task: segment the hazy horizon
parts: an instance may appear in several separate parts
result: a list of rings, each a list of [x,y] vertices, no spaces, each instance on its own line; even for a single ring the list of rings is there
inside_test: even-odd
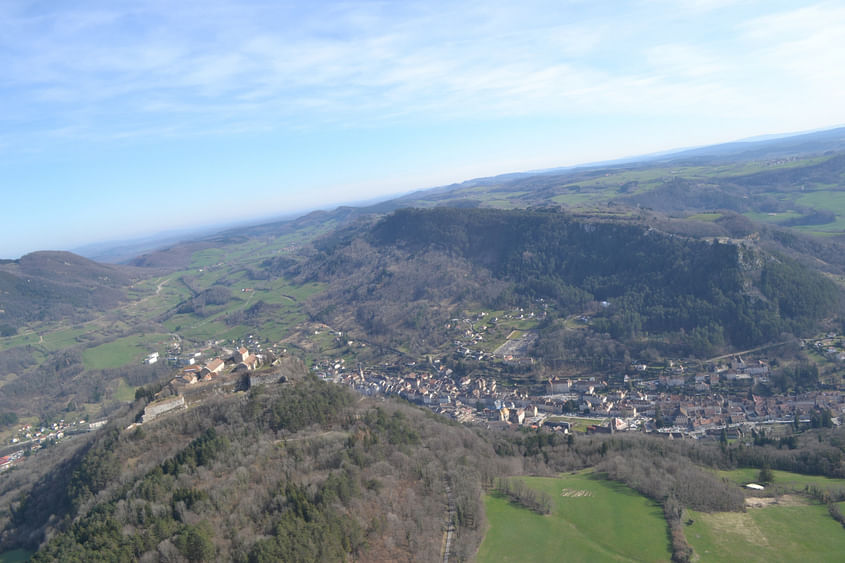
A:
[[[583,1],[473,2],[323,2],[313,5],[220,0],[171,4],[150,0],[120,6],[91,0],[69,4],[3,4],[0,9],[0,59],[6,72],[0,79],[0,170],[8,212],[0,232],[0,257],[15,257],[35,250],[75,248],[95,242],[130,240],[166,231],[254,221],[255,217],[283,216],[505,173],[570,166],[755,137],[830,128],[845,122],[845,109],[838,97],[845,88],[845,7],[833,2],[736,2],[731,0],[633,1],[602,5]]]
[[[244,227],[278,221],[292,220],[312,212],[323,210],[331,210],[344,205],[358,206],[385,201],[413,193],[500,175],[541,172],[548,170],[589,167],[609,162],[624,161],[635,161],[659,155],[669,155],[686,151],[725,143],[752,142],[791,137],[815,132],[830,131],[843,127],[840,124],[828,128],[772,134],[763,134],[741,139],[732,139],[711,145],[683,146],[647,154],[623,155],[612,159],[579,163],[532,170],[512,170],[492,174],[460,179],[437,186],[429,186],[387,194],[363,200],[348,200],[329,202],[322,206],[308,207],[283,213],[259,214],[221,223],[219,228],[197,226],[192,228],[165,228],[160,230],[141,232],[134,236],[90,240],[74,246],[59,248],[36,248],[12,257],[0,255],[0,259],[16,259],[31,252],[44,251],[68,251],[88,255],[87,248],[102,247],[102,250],[118,248],[122,245],[139,243],[161,239],[178,239],[182,236],[196,236],[209,235],[233,228]]]

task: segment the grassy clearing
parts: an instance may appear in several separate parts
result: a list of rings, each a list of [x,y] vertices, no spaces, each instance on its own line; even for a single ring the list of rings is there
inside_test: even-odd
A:
[[[229,340],[236,341],[242,339],[248,334],[258,333],[262,333],[264,332],[256,329],[257,328],[241,325],[237,325],[230,327],[224,332],[218,334],[218,338],[222,340]]]
[[[568,193],[555,196],[550,199],[555,203],[570,206],[581,206],[593,204],[603,196],[604,199],[613,195],[612,193],[601,194],[595,191],[597,187],[591,186],[589,191]]]
[[[305,315],[299,311],[287,311],[278,315],[272,320],[261,325],[260,334],[269,340],[275,342],[282,340],[290,335],[294,327],[306,320]]]
[[[837,490],[841,489],[845,490],[845,479],[837,479],[820,476],[805,475],[777,470],[771,470],[774,477],[773,486],[780,491],[789,491],[800,492],[804,491],[806,486],[813,485],[825,490]],[[752,482],[757,482],[760,469],[748,468],[729,471],[720,471],[719,474],[740,485]]]
[[[527,332],[535,329],[539,324],[539,320],[530,317],[523,319],[511,319],[499,320],[498,328],[509,331],[515,330],[518,331]]]
[[[791,219],[793,219],[801,216],[800,213],[790,211],[790,212],[771,213],[753,212],[748,212],[743,215],[756,222],[767,223],[777,223]]]
[[[118,386],[113,395],[113,399],[123,402],[130,402],[134,401],[136,388],[127,384],[125,380],[119,379]]]
[[[792,227],[793,229],[816,236],[833,236],[842,233],[845,229],[845,217],[841,216],[835,222],[822,225],[805,225]]]
[[[212,339],[237,339],[248,333],[259,334],[271,340],[279,340],[285,336],[299,323],[306,319],[300,303],[323,288],[323,284],[312,283],[301,286],[290,285],[282,280],[277,280],[265,287],[255,284],[250,292],[233,291],[233,300],[205,319],[191,313],[174,315],[164,323],[168,330],[178,333],[188,340],[197,341]],[[260,301],[273,305],[282,305],[281,309],[273,312],[272,316],[253,320],[249,325],[226,326],[225,317],[238,311],[248,309]]]
[[[600,425],[606,422],[606,419],[601,419],[565,416],[554,416],[548,418],[549,421],[558,422],[562,421],[570,423],[572,431],[585,433],[588,426],[596,425]]]
[[[39,343],[39,335],[33,332],[22,329],[19,334],[12,336],[0,338],[0,350],[4,350],[16,347],[30,345],[35,345]]]
[[[717,220],[724,215],[720,213],[697,213],[687,217],[688,220],[694,220],[699,221],[712,222]]]
[[[217,248],[210,248],[195,252],[191,257],[191,268],[205,268],[209,266],[223,262],[227,254],[223,249]]]
[[[149,353],[155,349],[150,349],[160,343],[166,342],[169,336],[165,334],[135,334],[90,348],[83,351],[83,361],[86,368],[94,370],[101,369],[117,368],[135,362],[139,362]]]
[[[286,283],[283,283],[275,289],[283,296],[290,296],[298,302],[302,302],[311,296],[323,290],[326,286],[326,284],[315,282],[297,286]]]
[[[689,516],[694,522],[685,529],[687,539],[702,562],[791,561],[842,561],[842,555],[845,551],[845,529],[828,515],[826,506],[818,504],[798,506],[773,506],[749,509],[746,513],[719,513],[709,514],[690,511]]]
[[[806,231],[831,232],[839,232],[845,230],[845,192],[829,190],[820,190],[805,194],[796,199],[796,203],[803,206],[827,210],[834,212],[837,217],[836,221],[821,225],[806,225],[797,227],[798,229]]]
[[[495,494],[485,497],[486,512],[489,528],[478,554],[478,562],[537,561],[669,561],[671,557],[665,520],[660,506],[621,484],[596,478],[589,473],[552,478],[530,477],[523,479],[531,487],[549,494],[553,500],[554,506],[551,515],[543,516],[513,504]]]
[[[510,209],[514,208],[516,204],[510,199],[490,199],[485,202],[488,207],[499,209]]]
[[[830,186],[830,189],[819,189],[806,193],[797,199],[797,203],[804,206],[830,210],[838,213],[845,212],[845,192],[839,191],[835,191],[835,186]]]
[[[79,328],[72,328],[61,330],[43,335],[43,340],[42,344],[49,350],[53,351],[62,349],[73,346],[79,342],[78,337],[94,332],[93,329]]]
[[[190,326],[182,325],[179,334],[184,338],[190,341],[201,342],[208,340],[216,340],[222,337],[220,335],[230,330],[223,322],[218,322],[211,320],[204,320]],[[195,322],[195,317],[189,316],[182,316],[187,318],[189,322]],[[170,327],[170,321],[165,325]]]

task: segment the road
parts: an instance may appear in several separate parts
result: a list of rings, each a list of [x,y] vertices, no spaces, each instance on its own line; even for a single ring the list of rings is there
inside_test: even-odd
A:
[[[445,489],[447,497],[447,506],[444,539],[442,550],[443,556],[443,563],[448,563],[451,550],[451,545],[455,527],[455,517],[456,511],[454,499],[450,485],[446,482]]]
[[[782,341],[784,342],[772,343],[754,348],[742,351],[734,352],[726,354],[705,360],[704,359],[704,363],[714,362],[717,361],[735,356],[747,354],[759,351],[766,349],[784,345],[791,341]]]

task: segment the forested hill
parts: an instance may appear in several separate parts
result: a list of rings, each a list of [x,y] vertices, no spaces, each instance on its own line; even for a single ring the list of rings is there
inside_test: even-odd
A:
[[[114,307],[126,297],[126,290],[131,282],[129,268],[101,264],[68,252],[42,251],[26,255],[17,260],[0,262],[0,324],[9,335],[28,322],[67,319],[75,322],[89,317],[92,311],[105,311]]]
[[[483,474],[496,472],[497,463],[491,445],[473,431],[407,405],[368,400],[308,375],[293,382],[251,389],[247,394],[220,394],[188,411],[123,431],[144,406],[141,401],[77,449],[69,442],[46,453],[49,470],[39,469],[40,477],[17,471],[0,489],[0,500],[11,504],[11,510],[0,512],[0,552],[6,545],[40,547],[33,561],[239,561],[248,562],[307,561],[431,561],[442,559],[444,524],[455,509],[451,554],[457,560],[468,560],[479,544],[484,528],[481,488]],[[29,491],[23,497],[12,497],[17,488]]]
[[[436,209],[404,209],[382,219],[363,237],[352,229],[321,242],[313,271],[338,281],[360,320],[384,298],[404,294],[410,307],[416,299],[477,299],[498,305],[542,299],[553,304],[560,315],[578,314],[604,301],[592,320],[593,329],[623,341],[680,331],[702,351],[725,346],[747,346],[779,339],[782,333],[803,334],[839,309],[840,294],[836,285],[817,272],[807,270],[786,257],[767,253],[751,241],[700,239],[661,232],[639,222],[577,217],[555,210]],[[353,265],[376,264],[368,277],[352,276]],[[432,294],[432,288],[450,286],[460,295]],[[436,261],[439,278],[455,277],[454,281],[428,279]],[[469,270],[479,283],[463,280]],[[416,276],[404,276],[405,271],[421,272]],[[396,283],[413,284],[401,289]],[[333,311],[344,305],[336,301]],[[428,287],[416,287],[422,280]]]

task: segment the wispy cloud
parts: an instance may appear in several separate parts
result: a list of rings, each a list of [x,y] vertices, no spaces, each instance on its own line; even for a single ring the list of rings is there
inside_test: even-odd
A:
[[[696,0],[682,4],[681,11],[664,13],[665,4],[635,3],[618,8],[626,15],[612,21],[605,11],[580,2],[575,10],[560,2],[503,2],[437,3],[327,2],[304,7],[298,3],[202,2],[167,3],[145,2],[129,5],[95,4],[88,8],[50,3],[46,9],[6,9],[0,16],[0,64],[6,71],[0,79],[0,120],[31,123],[32,130],[70,127],[101,136],[183,129],[186,135],[232,127],[241,130],[260,123],[262,127],[331,122],[361,124],[417,118],[446,119],[580,113],[679,112],[699,104],[717,113],[754,97],[754,87],[743,83],[740,68],[749,65],[766,65],[771,76],[787,73],[811,80],[817,86],[840,83],[845,68],[841,37],[845,36],[843,10],[823,4],[726,25],[710,45],[665,25],[686,14],[731,9],[731,1]],[[726,52],[743,40],[750,52]]]
[[[600,3],[590,0],[406,0],[322,0],[314,3],[291,0],[79,0],[72,2],[0,2],[0,168],[7,183],[16,185],[14,206],[39,215],[16,214],[5,223],[0,242],[49,235],[63,244],[79,233],[78,217],[110,217],[112,222],[90,221],[105,236],[124,225],[136,225],[140,198],[169,202],[155,213],[157,224],[184,222],[186,209],[212,218],[230,212],[219,208],[235,184],[254,200],[306,206],[341,200],[346,189],[369,195],[477,175],[609,158],[688,144],[845,123],[841,92],[845,91],[845,10],[838,1],[796,4],[787,0],[624,0]],[[102,199],[102,191],[116,186],[113,197]]]

